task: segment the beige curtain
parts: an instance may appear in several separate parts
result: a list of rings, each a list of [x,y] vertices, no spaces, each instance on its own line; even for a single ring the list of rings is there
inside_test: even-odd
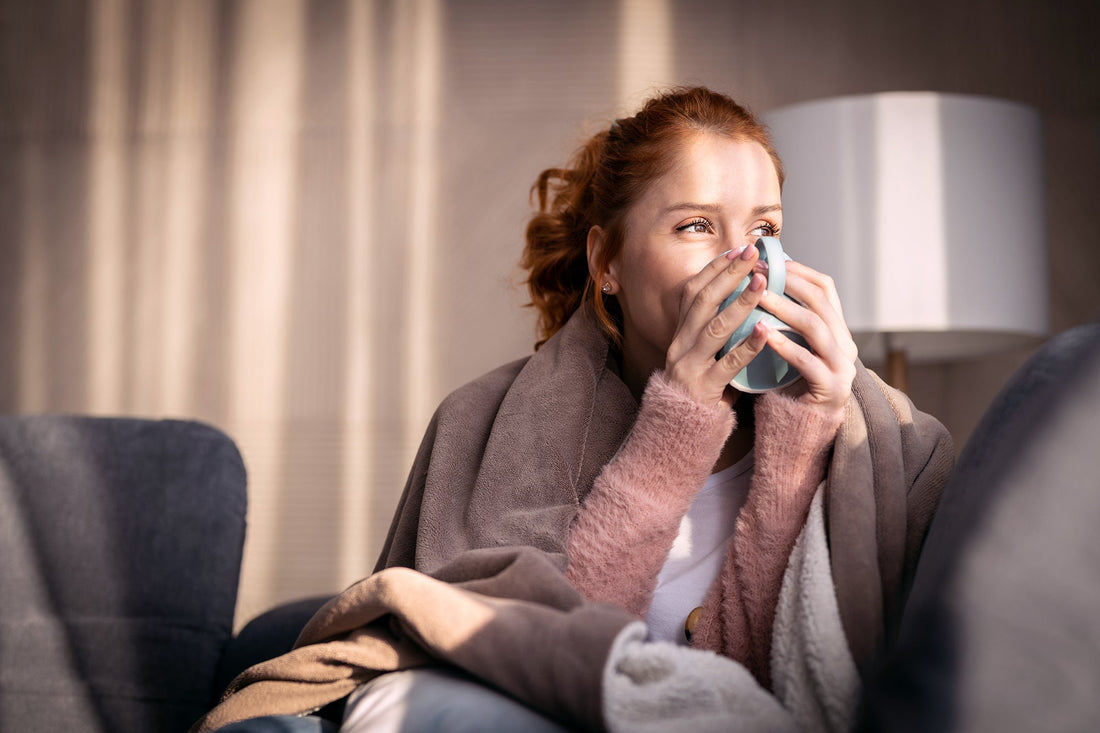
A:
[[[447,391],[499,363],[530,353],[534,324],[512,282],[528,211],[527,189],[540,168],[559,163],[577,139],[578,121],[595,112],[610,120],[620,101],[669,78],[668,13],[663,3],[554,3],[527,12],[436,0],[240,0],[100,0],[86,3],[9,3],[9,71],[29,74],[8,111],[3,146],[5,203],[3,333],[10,355],[3,372],[5,409],[23,412],[61,411],[200,419],[219,426],[238,442],[249,470],[249,526],[238,613],[240,623],[283,598],[336,591],[370,571],[429,414]],[[550,30],[547,49],[530,48],[529,22]],[[580,96],[564,82],[583,73],[589,89]],[[515,87],[504,95],[490,93],[497,82]],[[512,47],[494,47],[493,35]]]

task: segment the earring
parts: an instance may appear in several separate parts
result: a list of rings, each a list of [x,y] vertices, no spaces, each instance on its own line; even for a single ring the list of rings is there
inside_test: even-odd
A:
[[[601,289],[604,294],[610,294],[612,289],[611,283],[605,282]]]

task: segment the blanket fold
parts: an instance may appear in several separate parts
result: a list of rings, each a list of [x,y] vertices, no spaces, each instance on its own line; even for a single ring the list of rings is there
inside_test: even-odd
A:
[[[232,682],[221,704],[194,725],[191,733],[200,733],[258,715],[293,715],[309,713],[349,694],[359,685],[385,672],[431,664],[452,664],[574,729],[604,730],[599,691],[603,666],[615,637],[634,619],[617,608],[583,601],[550,559],[531,547],[473,550],[440,571],[442,577],[463,576],[466,580],[452,584],[406,568],[385,569],[352,586],[323,607],[306,626],[293,652],[252,667]]]

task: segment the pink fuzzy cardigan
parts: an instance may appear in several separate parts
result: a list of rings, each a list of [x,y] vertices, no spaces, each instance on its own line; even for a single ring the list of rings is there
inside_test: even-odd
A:
[[[635,425],[618,453],[599,475],[574,521],[569,534],[567,578],[590,600],[613,603],[640,617],[646,613],[660,571],[676,536],[682,519],[712,469],[735,425],[734,414],[726,405],[702,406],[658,371],[649,381]],[[745,664],[763,685],[768,685],[772,624],[788,557],[803,524],[816,487],[824,479],[828,453],[843,416],[842,410],[829,413],[773,392],[756,399],[755,469],[748,498],[740,513],[722,572],[709,589],[692,645],[722,653]]]

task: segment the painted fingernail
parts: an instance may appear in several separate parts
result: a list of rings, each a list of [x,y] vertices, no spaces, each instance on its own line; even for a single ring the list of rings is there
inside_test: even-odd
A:
[[[740,248],[732,249],[725,252],[724,255],[728,260],[734,260],[745,250],[745,246]]]
[[[754,268],[756,270],[762,271],[766,271],[770,270],[769,265],[765,260],[759,260],[755,263]]]
[[[743,247],[740,255],[741,259],[747,261],[751,259],[755,250],[755,247],[747,247]]]
[[[758,273],[754,273],[750,281],[748,288],[753,291],[760,291],[764,286],[765,282],[765,278]]]

